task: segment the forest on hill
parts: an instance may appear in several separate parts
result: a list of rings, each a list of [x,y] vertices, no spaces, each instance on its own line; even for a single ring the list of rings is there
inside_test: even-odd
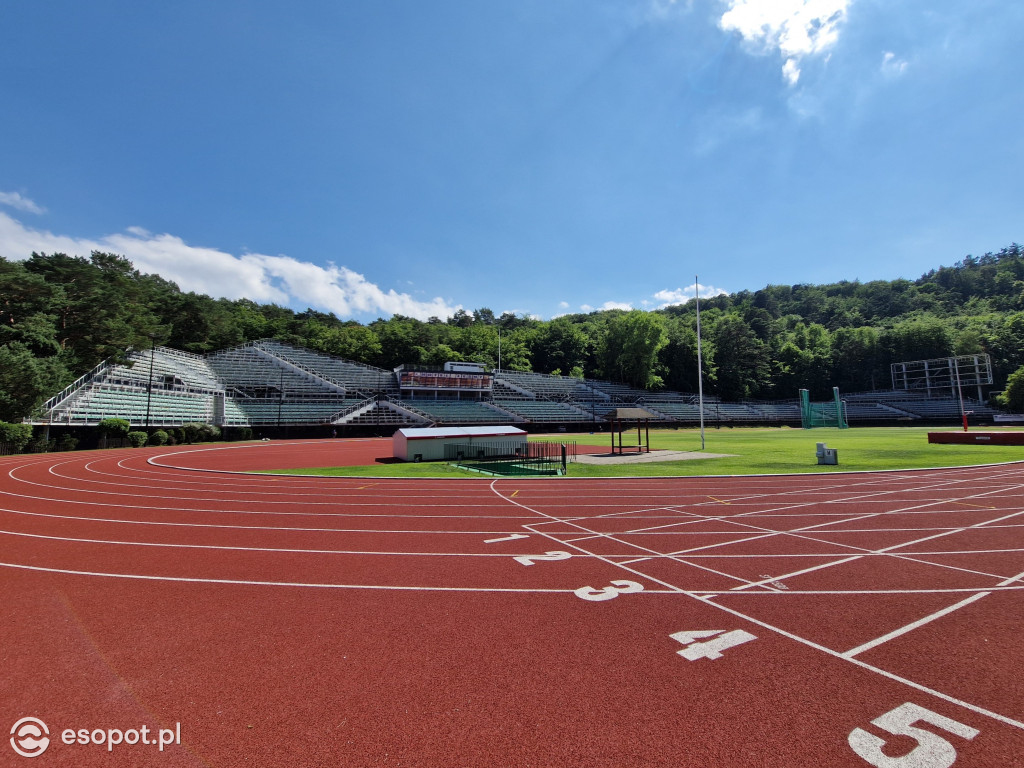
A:
[[[398,315],[364,324],[310,309],[299,312],[280,306],[187,293],[160,276],[141,274],[122,256],[97,252],[88,257],[38,253],[23,261],[0,259],[0,420],[18,420],[104,359],[122,357],[128,347],[147,348],[153,343],[200,354],[263,338],[273,338],[388,370],[403,364],[441,364],[450,360],[471,360],[508,369],[619,381],[639,388],[697,392],[697,318],[695,301],[655,310],[607,310],[540,320],[481,308],[423,321]],[[911,280],[844,281],[825,285],[776,285],[701,300],[701,337],[705,392],[725,400],[793,398],[802,386],[823,399],[834,385],[847,392],[890,388],[890,363],[980,352],[991,354],[998,391],[1024,364],[1024,250],[1015,243],[995,253],[969,257]]]

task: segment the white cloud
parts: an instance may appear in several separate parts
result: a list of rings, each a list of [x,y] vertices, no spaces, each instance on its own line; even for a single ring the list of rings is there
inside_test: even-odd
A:
[[[18,210],[34,214],[40,214],[45,213],[45,209],[41,207],[29,198],[23,197],[20,193],[14,192],[4,192],[0,191],[0,205],[4,205]]]
[[[653,295],[655,299],[661,302],[658,308],[664,308],[668,306],[682,304],[686,303],[694,298],[697,294],[697,288],[701,298],[706,298],[721,295],[725,295],[729,292],[713,286],[700,284],[692,285],[683,288],[679,288],[672,290],[665,290],[659,291]]]
[[[852,0],[727,0],[728,10],[720,17],[719,24],[724,31],[736,31],[750,44],[763,52],[778,50],[784,58],[783,75],[790,86],[795,86],[801,74],[801,61],[808,56],[821,54],[837,42],[839,34],[839,28],[846,15],[846,10]]]
[[[881,71],[884,76],[891,78],[897,77],[903,74],[909,63],[905,60],[897,58],[895,53],[891,52],[884,52],[883,61],[881,67]]]
[[[193,246],[170,234],[155,235],[137,226],[95,240],[63,236],[30,228],[0,212],[0,256],[10,259],[23,259],[33,252],[87,255],[94,251],[113,252],[127,257],[142,273],[155,273],[174,282],[183,290],[231,299],[246,298],[259,302],[307,306],[334,313],[344,319],[354,315],[401,314],[425,320],[431,316],[448,317],[462,307],[438,298],[422,301],[393,289],[385,290],[349,268],[332,264],[322,266],[281,255],[276,256],[248,253],[237,256],[215,249]]]
[[[584,304],[580,306],[580,309],[585,312],[604,311],[616,309],[628,311],[633,309],[632,305],[627,303],[611,301],[607,301],[599,307],[594,307],[588,304]]]

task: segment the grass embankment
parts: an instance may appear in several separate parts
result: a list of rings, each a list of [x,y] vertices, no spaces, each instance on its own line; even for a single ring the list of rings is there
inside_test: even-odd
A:
[[[1024,460],[1024,447],[977,445],[935,445],[927,443],[927,432],[940,430],[915,427],[888,428],[818,429],[808,431],[784,428],[757,429],[747,428],[707,429],[704,453],[729,455],[716,458],[703,458],[681,461],[603,465],[569,464],[569,477],[621,477],[812,473],[950,467]],[[386,463],[355,467],[337,467],[285,470],[281,473],[336,476],[439,477],[482,477],[479,474],[432,462],[418,464]],[[699,430],[681,429],[677,430],[650,430],[651,450],[701,451]],[[560,442],[573,441],[580,445],[610,446],[610,436],[605,433],[537,436],[530,439]],[[821,466],[816,463],[815,448],[819,441],[838,451],[839,466]]]

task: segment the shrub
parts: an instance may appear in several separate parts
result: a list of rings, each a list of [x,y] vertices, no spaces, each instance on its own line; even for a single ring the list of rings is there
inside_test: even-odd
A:
[[[48,440],[41,436],[31,438],[25,447],[25,451],[31,453],[43,453],[54,450],[56,446],[56,439],[50,439]]]
[[[66,433],[61,436],[57,442],[56,447],[57,451],[71,451],[75,450],[79,442],[79,438],[75,437],[69,433]]]
[[[215,441],[220,439],[221,435],[221,431],[219,427],[206,424],[201,424],[199,432],[199,440],[202,442]]]
[[[149,437],[146,432],[140,431],[129,431],[126,436],[132,447],[137,448],[145,445]]]
[[[177,444],[183,444],[186,440],[185,430],[180,427],[176,427],[170,430],[169,434],[173,437]]]
[[[122,438],[126,437],[130,429],[130,424],[128,420],[117,418],[107,418],[99,422],[98,429],[101,436],[111,438]]]
[[[7,443],[16,451],[22,451],[32,438],[32,426],[28,424],[0,422],[0,443]]]
[[[183,425],[184,437],[190,443],[219,440],[221,436],[221,428],[200,422],[191,422]]]
[[[162,446],[168,443],[170,437],[166,431],[162,430],[156,430],[148,437],[148,445],[155,446]]]
[[[249,427],[241,427],[238,432],[238,440],[245,441],[252,440],[253,436],[253,430]]]
[[[182,428],[184,436],[184,440],[191,444],[198,441],[200,430],[204,425],[198,422],[185,423]]]

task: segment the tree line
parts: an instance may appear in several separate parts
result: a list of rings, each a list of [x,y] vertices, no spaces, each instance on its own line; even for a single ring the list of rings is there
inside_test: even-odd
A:
[[[263,338],[273,338],[388,370],[403,364],[441,364],[450,360],[477,361],[491,367],[617,381],[647,390],[697,391],[697,322],[695,301],[655,310],[607,310],[543,320],[483,308],[425,321],[399,315],[363,324],[311,309],[302,311],[246,300],[217,299],[182,290],[157,275],[140,274],[126,258],[96,251],[89,257],[34,253],[23,262],[0,258],[0,421],[18,420],[104,359],[122,359],[128,347],[145,348],[154,343],[200,354]],[[847,392],[890,388],[890,363],[985,352],[992,356],[997,390],[1024,365],[1024,250],[1017,244],[933,270],[914,280],[845,281],[823,285],[774,285],[701,300],[702,355],[705,392],[727,400],[793,398],[799,388],[809,388],[816,399],[826,397],[833,385]]]

